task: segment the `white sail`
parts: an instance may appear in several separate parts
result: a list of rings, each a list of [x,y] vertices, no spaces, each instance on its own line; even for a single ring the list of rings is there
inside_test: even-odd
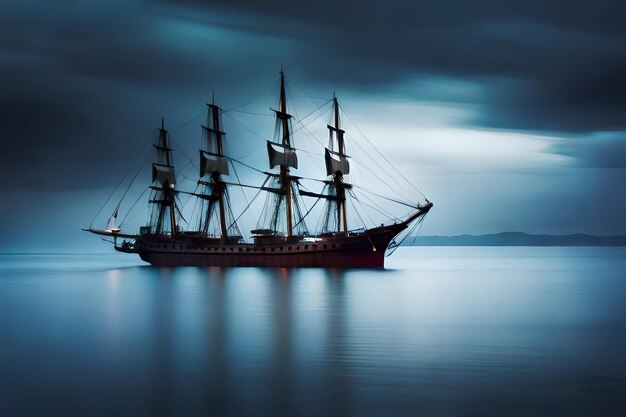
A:
[[[122,230],[118,227],[117,222],[119,208],[119,204],[118,204],[110,218],[108,220],[107,225],[105,230],[110,231],[119,231]]]
[[[329,150],[330,149],[326,148],[325,157],[327,175],[332,175],[338,172],[344,175],[349,174],[350,167],[346,156]]]
[[[207,174],[212,174],[210,173],[217,172],[223,175],[228,175],[229,171],[226,157],[218,156],[217,155],[200,151],[200,178]],[[211,157],[212,158],[207,158],[207,155]]]
[[[267,141],[267,145],[270,165],[270,168],[273,168],[278,165],[282,165],[292,167],[297,169],[298,165],[297,155],[294,149],[286,145],[284,145]]]
[[[176,181],[174,168],[172,166],[153,163],[152,176],[152,181],[158,181],[164,188],[166,184],[171,188],[175,188]]]

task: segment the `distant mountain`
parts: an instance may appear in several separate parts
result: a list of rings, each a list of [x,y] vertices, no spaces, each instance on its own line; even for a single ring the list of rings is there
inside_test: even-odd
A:
[[[481,235],[439,236],[418,236],[413,243],[413,238],[407,238],[404,243],[406,245],[421,246],[626,246],[626,236],[598,236],[583,234],[559,235],[533,235],[520,232],[502,232],[504,233]]]

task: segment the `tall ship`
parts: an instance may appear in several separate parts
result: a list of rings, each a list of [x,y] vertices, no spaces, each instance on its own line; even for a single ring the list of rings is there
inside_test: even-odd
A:
[[[251,166],[264,179],[257,184],[243,184],[237,175],[231,178],[231,171],[238,160],[227,154],[221,108],[213,102],[209,104],[206,121],[202,126],[202,146],[196,159],[199,170],[195,190],[184,190],[178,184],[170,135],[162,119],[154,149],[156,157],[151,167],[152,172],[149,198],[150,214],[147,224],[139,228],[139,233],[124,233],[118,221],[121,199],[104,229],[94,228],[94,222],[85,230],[111,240],[117,251],[138,255],[144,261],[157,266],[287,267],[374,268],[384,268],[384,256],[400,244],[399,238],[408,236],[423,220],[433,205],[423,194],[423,202],[409,202],[379,194],[383,198],[409,207],[411,212],[400,219],[396,218],[370,227],[350,228],[351,218],[362,218],[354,205],[351,211],[347,202],[359,189],[359,185],[348,182],[351,166],[347,152],[345,131],[342,127],[341,107],[335,94],[328,102],[332,112],[331,121],[328,125],[328,146],[322,150],[325,170],[319,178],[306,178],[319,184],[319,190],[309,190],[302,186],[303,177],[293,174],[298,168],[298,148],[293,144],[294,117],[289,114],[284,72],[280,70],[279,109],[272,109],[275,122],[275,138],[266,142],[269,171]],[[251,201],[238,212],[231,202],[230,193],[234,186],[256,189],[255,199],[264,194],[265,204],[249,240],[243,238],[238,223],[242,213],[250,209]],[[323,202],[320,231],[310,233],[306,223],[309,213],[302,199],[313,199],[314,203]],[[185,221],[181,209],[181,194],[196,201],[196,220]]]

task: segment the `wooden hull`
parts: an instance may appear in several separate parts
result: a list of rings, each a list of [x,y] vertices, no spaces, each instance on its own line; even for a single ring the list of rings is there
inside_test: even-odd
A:
[[[369,229],[367,232],[349,236],[337,236],[323,237],[316,241],[304,240],[295,242],[274,244],[243,244],[225,245],[208,244],[170,239],[138,239],[133,251],[139,254],[142,260],[156,266],[209,266],[232,267],[289,267],[362,268],[383,268],[385,251],[392,238],[407,227],[403,224]]]
[[[290,268],[311,267],[336,268],[384,268],[385,253],[391,241],[412,222],[426,214],[433,206],[429,201],[425,206],[420,206],[418,210],[401,223],[369,229],[359,233],[351,232],[347,236],[340,234],[299,239],[294,237],[287,239],[276,236],[256,237],[253,244],[236,243],[239,239],[231,236],[230,241],[221,243],[219,238],[202,238],[195,234],[189,232],[173,235],[129,235],[115,234],[116,241],[115,250],[126,253],[136,253],[145,261],[156,266],[207,266],[230,267],[286,267]],[[111,236],[111,232],[91,229],[87,229],[92,233]],[[117,240],[124,239],[118,247]]]
[[[289,268],[312,267],[343,268],[384,268],[384,251],[373,252],[369,250],[356,250],[346,251],[340,250],[323,253],[292,254],[276,255],[257,253],[241,254],[200,254],[192,253],[176,254],[164,252],[139,252],[140,257],[145,261],[156,266],[209,266],[232,267],[285,267]]]

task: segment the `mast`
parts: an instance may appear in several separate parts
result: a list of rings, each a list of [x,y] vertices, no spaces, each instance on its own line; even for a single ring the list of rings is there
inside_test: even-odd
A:
[[[164,120],[162,117],[158,143],[154,145],[156,149],[157,158],[157,162],[152,164],[152,179],[153,183],[157,182],[160,186],[152,186],[155,191],[154,198],[149,201],[158,205],[155,229],[155,234],[161,234],[165,231],[164,222],[169,219],[171,234],[175,234],[177,230],[176,218],[175,189],[176,181],[172,155],[172,149],[170,148],[168,131],[164,128]]]
[[[228,167],[226,158],[224,157],[223,140],[225,133],[221,130],[220,115],[221,109],[214,102],[214,96],[212,102],[208,105],[207,125],[201,125],[207,137],[204,144],[204,149],[200,149],[200,179],[206,175],[210,175],[210,182],[200,180],[199,182],[209,186],[211,190],[210,194],[206,196],[208,203],[207,209],[201,227],[201,233],[205,235],[208,234],[208,229],[215,202],[218,202],[221,239],[224,244],[227,240],[226,209],[225,195],[226,191],[226,185],[221,176],[228,175]]]
[[[293,235],[293,197],[292,182],[293,178],[290,174],[290,167],[297,168],[298,164],[295,150],[291,145],[291,115],[287,113],[287,104],[284,73],[281,67],[280,76],[281,86],[280,86],[279,109],[274,111],[276,116],[276,126],[279,143],[267,141],[268,153],[270,165],[270,169],[276,166],[280,166],[280,174],[277,176],[280,183],[281,196],[274,210],[273,222],[274,224],[278,216],[278,210],[282,200],[282,196],[284,196],[286,205],[286,230],[288,239]]]
[[[349,164],[345,150],[344,135],[345,131],[341,129],[340,125],[339,106],[337,98],[333,94],[334,118],[334,126],[328,125],[329,133],[329,146],[326,150],[325,154],[327,175],[332,175],[332,185],[334,185],[337,199],[336,200],[337,232],[341,232],[343,222],[343,234],[348,235],[345,190],[350,186],[344,183],[343,179],[343,175],[349,173]],[[334,143],[336,139],[337,145],[337,151],[334,151]]]
[[[292,204],[291,181],[289,177],[289,165],[281,165],[281,179],[285,189],[286,197],[287,235],[288,237],[292,237]],[[287,107],[284,77],[284,73],[281,68],[280,74],[281,78],[280,105],[280,112],[282,115],[281,119],[282,123],[282,131],[283,133],[282,144],[286,146],[290,146],[290,134],[287,113]]]

